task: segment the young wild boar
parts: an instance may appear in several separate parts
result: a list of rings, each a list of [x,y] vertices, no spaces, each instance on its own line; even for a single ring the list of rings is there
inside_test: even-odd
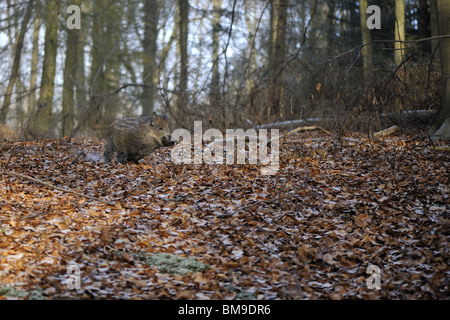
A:
[[[135,118],[131,118],[121,119],[114,122],[109,126],[106,132],[106,141],[104,153],[105,162],[111,163],[111,159],[114,153],[117,153],[117,159],[120,163],[125,164],[132,161],[136,163],[141,159],[150,154],[156,149],[162,146],[167,146],[175,144],[171,139],[171,132],[168,117],[164,115],[160,116],[155,112],[150,116],[142,116]]]

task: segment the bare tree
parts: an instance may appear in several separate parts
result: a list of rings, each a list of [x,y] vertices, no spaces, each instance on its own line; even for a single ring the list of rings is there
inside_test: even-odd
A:
[[[180,75],[178,87],[181,96],[186,93],[188,80],[188,54],[187,50],[188,32],[188,17],[189,7],[188,0],[178,0],[178,5],[179,15],[178,22],[179,42],[180,64]]]
[[[143,96],[141,100],[142,102],[143,114],[151,115],[153,111],[156,88],[155,78],[156,68],[156,60],[159,16],[160,6],[159,1],[153,0],[145,0],[143,8],[144,12],[144,38],[142,43],[144,52],[143,63],[143,83],[146,85],[143,89]]]
[[[54,91],[54,84],[56,68],[57,44],[58,44],[57,37],[58,22],[59,2],[58,0],[47,0],[45,20],[46,26],[44,50],[44,58],[42,70],[41,84],[40,88],[39,97],[34,116],[31,124],[36,134],[40,135],[44,135],[49,132],[51,123],[50,120],[52,113],[52,106]]]
[[[28,115],[32,112],[35,107],[36,96],[37,84],[38,64],[39,58],[39,35],[41,24],[41,10],[42,6],[40,1],[36,1],[35,17],[34,18],[32,40],[31,65],[30,72],[30,82],[29,91],[30,89],[28,100]]]
[[[443,78],[444,78],[442,90],[441,110],[437,120],[430,130],[430,134],[433,134],[433,139],[450,139],[450,38],[444,38],[440,40],[441,61]],[[439,30],[441,35],[450,35],[450,1],[444,0],[437,0],[437,6],[439,14]]]
[[[277,0],[272,2],[271,13],[271,24],[270,37],[271,43],[269,59],[269,66],[272,76],[272,80],[274,84],[274,96],[268,114],[272,111],[280,118],[284,118],[284,106],[281,102],[283,91],[282,80],[285,61],[286,45],[287,8],[290,0]]]
[[[395,0],[395,16],[396,20],[395,25],[395,51],[394,55],[395,57],[394,61],[396,65],[400,65],[403,60],[404,55],[405,55],[404,51],[405,31],[405,0]]]
[[[31,17],[34,6],[34,0],[30,0],[26,8],[25,14],[22,20],[20,31],[15,48],[14,59],[11,73],[7,87],[4,100],[0,114],[0,122],[5,122],[8,112],[9,107],[11,102],[11,98],[15,84],[19,74],[19,70],[25,34],[27,30],[27,27]]]
[[[76,70],[78,67],[78,61],[84,57],[78,57],[79,36],[80,34],[79,30],[75,29],[68,29],[67,32],[66,45],[65,62],[63,80],[62,115],[62,136],[70,135],[73,129],[75,116],[74,104],[75,100],[74,90],[75,86]],[[71,0],[73,5],[81,6],[81,0]]]
[[[362,42],[365,44],[369,44],[371,41],[371,37],[370,30],[367,26],[367,16],[368,0],[360,0],[360,8],[361,28]],[[371,76],[373,65],[373,50],[371,45],[368,45],[363,48],[364,52],[363,57],[363,61],[364,77],[367,79],[370,74]]]
[[[220,86],[219,57],[219,38],[221,27],[221,14],[222,0],[213,0],[213,6],[212,29],[212,63],[213,61],[211,84],[211,90],[210,95],[213,104],[215,99],[217,101],[220,94]]]

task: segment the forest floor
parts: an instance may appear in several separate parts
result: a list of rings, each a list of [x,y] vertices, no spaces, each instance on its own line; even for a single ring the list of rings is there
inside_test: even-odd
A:
[[[430,144],[428,138],[418,131],[405,132],[378,139],[355,133],[340,137],[307,131],[286,136],[280,139],[280,168],[274,175],[261,175],[261,165],[178,165],[171,162],[171,148],[161,149],[137,164],[106,164],[101,159],[103,141],[94,139],[77,140],[68,138],[54,141],[0,143],[0,299],[318,299],[450,299],[449,241],[450,229],[450,152],[445,150],[443,143]],[[58,190],[54,187],[76,191],[92,198]]]

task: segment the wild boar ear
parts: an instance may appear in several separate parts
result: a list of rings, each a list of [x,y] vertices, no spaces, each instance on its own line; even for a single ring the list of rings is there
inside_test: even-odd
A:
[[[162,115],[161,118],[167,121],[169,121],[169,119],[167,115]]]
[[[152,126],[154,126],[154,124],[158,117],[158,114],[155,112],[154,111],[151,117],[150,124]]]

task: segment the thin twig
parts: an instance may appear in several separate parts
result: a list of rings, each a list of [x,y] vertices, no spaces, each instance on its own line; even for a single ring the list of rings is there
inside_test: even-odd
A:
[[[383,93],[387,86],[390,82],[396,75],[397,72],[402,66],[404,64],[412,57],[413,57],[413,53],[409,55],[401,61],[401,62],[391,74],[381,90],[382,91],[377,90],[374,95],[380,97],[382,93]]]
[[[89,97],[93,97],[99,98],[106,97],[110,97],[115,95],[121,91],[122,90],[128,87],[141,87],[146,88],[150,87],[150,85],[144,84],[128,83],[126,83],[124,84],[113,91],[102,94],[94,94]]]

